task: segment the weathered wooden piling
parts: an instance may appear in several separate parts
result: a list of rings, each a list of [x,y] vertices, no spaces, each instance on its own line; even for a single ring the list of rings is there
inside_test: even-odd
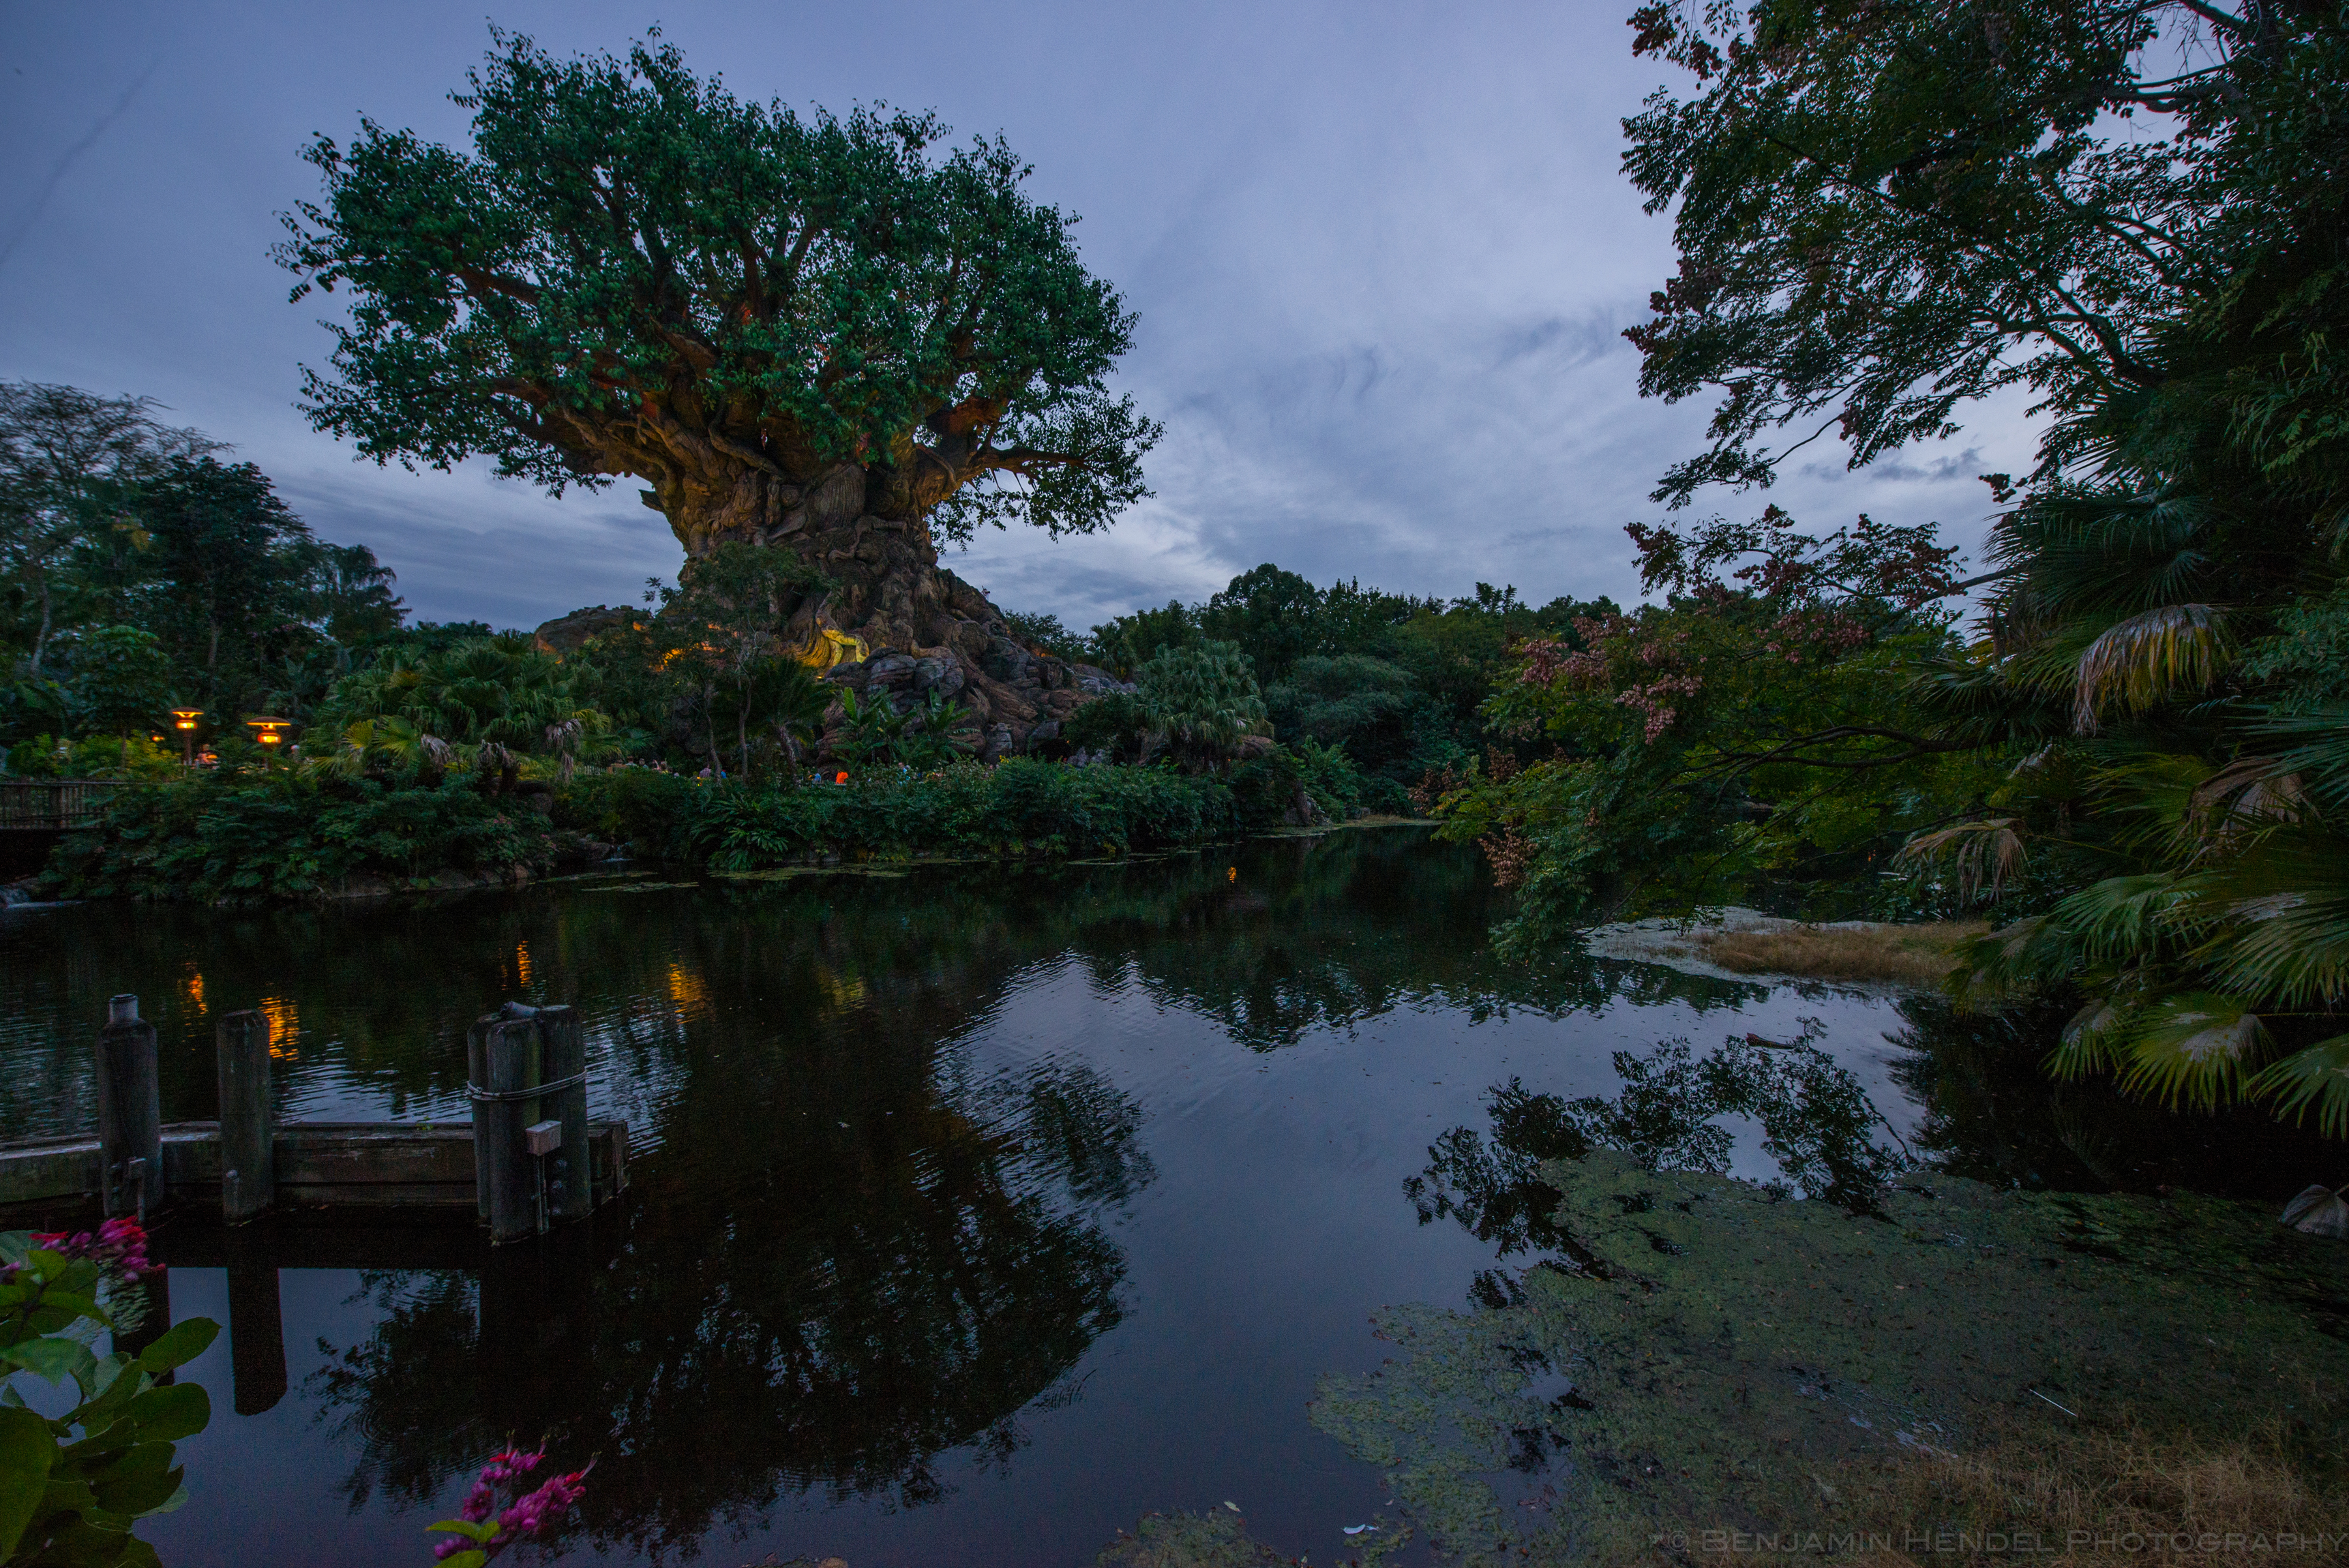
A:
[[[101,1158],[103,1210],[109,1217],[134,1216],[143,1222],[165,1200],[156,1028],[140,1017],[135,994],[110,998],[108,1022],[101,1031],[97,1048],[97,1104]]]
[[[595,1206],[590,1173],[586,1084],[586,1058],[584,1031],[574,1008],[566,1005],[543,1007],[538,1013],[546,1092],[540,1117],[560,1122],[560,1141],[545,1158],[544,1173],[550,1218],[555,1222],[587,1217]]]
[[[534,1009],[515,1007],[480,1018],[469,1032],[469,1096],[472,1101],[478,1206],[495,1243],[537,1234],[543,1227],[537,1158],[531,1151],[525,1130],[542,1119],[540,1086],[544,1080],[542,1038]]]
[[[270,1023],[258,1010],[222,1014],[215,1026],[220,1119],[221,1192],[222,1218],[229,1223],[240,1223],[273,1206],[276,1194],[274,1155],[275,1128],[271,1080]]]

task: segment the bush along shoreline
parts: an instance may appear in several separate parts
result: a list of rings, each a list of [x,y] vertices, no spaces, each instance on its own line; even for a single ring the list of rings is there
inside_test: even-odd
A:
[[[311,902],[525,882],[599,864],[620,853],[727,873],[844,861],[996,859],[1088,859],[1182,849],[1347,820],[1363,814],[1361,779],[1341,751],[1268,747],[1222,769],[1190,772],[1173,766],[1081,766],[1018,757],[989,767],[965,760],[923,773],[900,765],[757,784],[695,779],[647,768],[578,769],[567,779],[523,777],[512,782],[455,771],[430,784],[280,768],[211,773],[119,793],[97,831],[67,835],[36,884],[45,898],[122,898],[231,904]]]

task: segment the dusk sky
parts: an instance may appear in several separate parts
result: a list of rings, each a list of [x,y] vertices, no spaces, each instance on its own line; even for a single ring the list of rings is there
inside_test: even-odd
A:
[[[1008,608],[1056,613],[1076,628],[1142,605],[1200,597],[1258,562],[1424,595],[1511,582],[1531,599],[1635,592],[1623,523],[1660,514],[1645,497],[1669,462],[1697,449],[1707,408],[1639,399],[1636,355],[1619,335],[1671,267],[1669,217],[1647,215],[1618,170],[1621,118],[1670,73],[1629,53],[1628,1],[1560,5],[492,5],[488,16],[556,52],[621,51],[651,23],[739,96],[843,109],[860,100],[935,110],[961,135],[1002,133],[1034,167],[1033,194],[1081,216],[1080,245],[1141,318],[1120,382],[1167,431],[1146,468],[1155,493],[1102,536],[1055,542],[1035,531],[988,534],[947,562]],[[447,100],[490,45],[483,4],[31,5],[1,7],[0,376],[149,396],[263,467],[322,537],[373,548],[418,615],[526,626],[584,603],[630,602],[681,552],[632,482],[554,500],[472,465],[450,474],[380,469],[308,426],[295,406],[301,366],[326,359],[320,296],[288,304],[289,277],[267,258],[284,211],[318,190],[297,149],[316,131],[347,139],[361,116],[465,146],[468,116]],[[1964,435],[1852,475],[1822,441],[1771,498],[1823,529],[1866,510],[1889,521],[1939,521],[1971,547],[1990,504],[1977,473],[2030,466],[2020,406],[1974,412]],[[1702,511],[1754,511],[1759,498],[1722,494]]]

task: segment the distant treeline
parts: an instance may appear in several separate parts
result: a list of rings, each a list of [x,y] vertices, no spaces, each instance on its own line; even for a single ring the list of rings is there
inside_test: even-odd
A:
[[[1268,562],[1240,575],[1203,603],[1141,610],[1073,634],[1056,616],[1013,614],[1006,617],[1036,648],[1127,675],[1164,649],[1219,641],[1235,646],[1251,664],[1277,739],[1288,746],[1306,740],[1343,748],[1368,779],[1386,781],[1389,804],[1430,772],[1458,768],[1490,746],[1510,744],[1479,713],[1513,647],[1529,638],[1572,641],[1574,621],[1616,614],[1612,601],[1558,598],[1537,607],[1522,602],[1514,588],[1477,583],[1473,596],[1453,599],[1391,593],[1346,580],[1320,589],[1298,574]]]

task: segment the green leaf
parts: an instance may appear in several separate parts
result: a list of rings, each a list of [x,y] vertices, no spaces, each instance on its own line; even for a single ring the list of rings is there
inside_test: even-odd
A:
[[[141,1511],[137,1517],[143,1519],[175,1511],[189,1501],[190,1495],[188,1489],[182,1481],[171,1495],[159,1503]],[[184,1471],[175,1470],[171,1473],[176,1481]]]
[[[200,1433],[209,1422],[211,1408],[207,1392],[201,1385],[187,1383],[150,1388],[136,1397],[128,1407],[128,1418],[137,1424],[142,1441],[169,1441]]]
[[[481,1568],[488,1561],[487,1553],[478,1548],[472,1548],[455,1553],[442,1562],[439,1568]]]
[[[45,1491],[57,1446],[47,1421],[27,1408],[0,1408],[0,1561],[8,1560],[34,1516]]]
[[[47,1335],[0,1349],[0,1359],[29,1371],[54,1384],[64,1385],[69,1380],[87,1391],[97,1367],[97,1358],[86,1345],[57,1336]]]
[[[220,1332],[218,1325],[208,1318],[189,1318],[175,1325],[141,1351],[138,1358],[140,1367],[150,1374],[158,1376],[192,1360],[212,1344]]]
[[[126,1518],[138,1518],[165,1504],[180,1488],[184,1472],[172,1467],[173,1446],[166,1442],[140,1444],[94,1480],[92,1490],[100,1505],[109,1512]]]
[[[2321,1131],[2331,1137],[2349,1137],[2349,1033],[2320,1042],[2286,1057],[2266,1068],[2245,1086],[2254,1095],[2273,1097],[2275,1114],[2303,1120],[2312,1109],[2316,1112]]]
[[[443,1532],[459,1534],[478,1542],[487,1542],[501,1532],[502,1526],[494,1521],[479,1523],[451,1518],[424,1527],[427,1533]]]
[[[2249,1001],[2213,993],[2192,993],[2163,998],[2133,1015],[2117,1047],[2127,1064],[2121,1084],[2129,1091],[2151,1094],[2171,1104],[2209,1109],[2240,1093],[2251,1060],[2269,1037]]]

